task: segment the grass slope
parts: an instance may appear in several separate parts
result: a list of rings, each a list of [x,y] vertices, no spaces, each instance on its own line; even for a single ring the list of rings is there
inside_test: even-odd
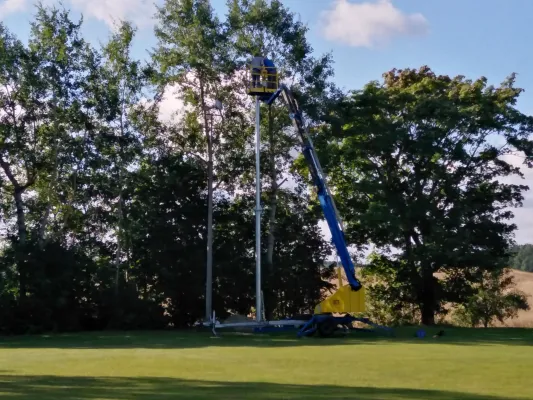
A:
[[[0,338],[0,400],[123,399],[161,400],[166,399],[226,399],[245,400],[290,399],[431,400],[496,400],[533,398],[533,388],[530,383],[533,366],[533,331],[524,329],[491,329],[487,330],[447,329],[444,338],[415,339],[413,329],[401,329],[395,338],[381,338],[368,334],[356,334],[349,338],[320,339],[312,338],[299,340],[291,336],[262,336],[226,334],[221,338],[211,338],[205,333],[148,332],[140,333],[100,333],[51,336]]]

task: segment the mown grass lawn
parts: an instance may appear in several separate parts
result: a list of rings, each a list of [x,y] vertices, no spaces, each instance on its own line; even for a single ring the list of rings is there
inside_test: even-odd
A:
[[[394,338],[381,338],[368,334],[354,334],[349,338],[321,339],[317,338],[297,339],[291,335],[275,336],[224,334],[222,338],[211,338],[209,333],[176,332],[92,333],[83,334],[0,338],[0,400],[59,399],[133,399],[152,400],[175,399],[230,399],[243,400],[290,399],[431,400],[476,400],[533,399],[533,329],[491,329],[487,330],[445,329],[445,336],[438,338],[431,337],[435,330],[428,330],[428,338],[416,339],[412,329],[401,329]]]

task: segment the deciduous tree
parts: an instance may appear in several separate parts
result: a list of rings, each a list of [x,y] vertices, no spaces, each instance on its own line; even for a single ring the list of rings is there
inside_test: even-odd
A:
[[[381,275],[398,289],[403,301],[418,305],[423,324],[433,324],[435,315],[444,301],[461,302],[470,294],[471,283],[481,280],[481,271],[497,270],[505,266],[516,225],[511,223],[512,207],[520,206],[527,186],[501,182],[502,178],[522,175],[520,169],[502,156],[518,151],[524,152],[526,161],[531,163],[533,146],[530,136],[533,131],[533,118],[522,113],[515,106],[522,89],[516,87],[513,74],[498,87],[488,85],[486,78],[470,80],[462,76],[452,77],[436,74],[427,67],[417,69],[393,70],[385,73],[383,82],[371,82],[362,89],[351,93],[332,115],[315,140],[332,183],[341,212],[345,217],[348,240],[357,245],[374,244],[381,254],[368,268],[378,273],[390,271]],[[437,279],[436,272],[444,272],[444,280]],[[397,253],[386,253],[390,249]]]
[[[223,83],[226,73],[231,74],[231,63],[226,56],[227,39],[223,32],[221,23],[214,13],[209,0],[168,0],[158,10],[158,23],[154,32],[159,42],[153,58],[158,68],[163,90],[172,87],[179,92],[178,98],[191,108],[178,128],[172,142],[207,165],[207,230],[206,235],[207,253],[206,262],[208,283],[206,305],[206,320],[211,317],[211,291],[212,283],[214,230],[213,226],[214,194],[217,182],[216,173],[224,175],[224,168],[217,168],[217,162],[223,158],[223,141],[220,134],[220,127],[215,126],[215,121],[220,125],[224,124],[224,118],[213,118],[222,115],[212,108],[217,99],[229,97],[224,95]],[[226,94],[231,95],[226,88]]]
[[[474,285],[474,293],[465,300],[464,304],[459,304],[457,309],[454,312],[454,316],[457,321],[472,327],[476,327],[480,325],[486,328],[493,324],[495,320],[503,324],[506,320],[516,318],[520,310],[530,310],[526,294],[516,289],[513,277],[508,269],[499,271],[484,271],[479,282]]]

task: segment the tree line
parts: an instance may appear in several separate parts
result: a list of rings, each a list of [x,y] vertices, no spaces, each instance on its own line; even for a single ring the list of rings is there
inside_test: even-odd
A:
[[[344,92],[333,84],[333,60],[330,54],[316,55],[307,39],[307,28],[279,1],[228,0],[223,21],[216,16],[208,0],[167,0],[157,11],[154,33],[158,43],[145,62],[131,56],[136,29],[130,22],[119,22],[104,45],[95,47],[81,35],[82,21],[74,20],[67,9],[37,5],[28,41],[24,44],[0,23],[0,206],[3,230],[0,255],[0,332],[32,332],[58,330],[184,328],[192,325],[205,316],[206,263],[213,266],[213,308],[219,316],[254,312],[254,194],[253,99],[246,95],[247,64],[254,53],[269,55],[297,97],[345,223],[347,240],[358,251],[371,244],[376,249],[361,271],[374,317],[385,315],[397,322],[408,315],[426,324],[433,324],[449,302],[473,309],[481,289],[491,287],[498,296],[510,300],[497,310],[527,308],[520,294],[511,301],[503,291],[510,285],[505,270],[514,245],[511,207],[520,206],[527,186],[499,182],[501,178],[521,175],[520,169],[503,156],[520,151],[527,162],[531,162],[533,119],[514,107],[521,92],[512,75],[498,87],[489,86],[485,78],[473,80],[436,74],[427,67],[390,71],[358,90]],[[333,249],[320,233],[321,214],[284,105],[262,106],[263,274],[265,307],[268,319],[309,312],[327,293],[333,268],[324,266]],[[162,110],[169,97],[176,100],[172,118],[163,118]],[[213,107],[217,99],[223,103],[222,110]]]
[[[533,272],[533,245],[531,244],[516,245],[512,250],[512,256],[510,266],[514,269],[521,270],[527,272]]]

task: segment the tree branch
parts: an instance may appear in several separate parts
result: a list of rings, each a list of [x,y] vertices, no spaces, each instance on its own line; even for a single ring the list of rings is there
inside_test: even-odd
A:
[[[215,185],[214,184],[213,191],[219,190],[218,189],[223,182],[223,180],[219,180]]]
[[[17,191],[17,189],[21,187],[19,183],[13,174],[11,170],[11,165],[7,162],[4,160],[2,156],[0,156],[0,165],[3,169],[6,175]]]
[[[29,187],[35,183],[35,177],[32,175],[28,175],[28,181],[23,185],[20,184],[14,175],[11,170],[11,165],[7,162],[0,155],[0,165],[3,169],[6,175],[14,187],[16,192],[22,192]]]
[[[286,178],[281,181],[282,182],[276,183],[275,189],[276,189],[280,188],[283,184],[287,182],[288,178]]]

